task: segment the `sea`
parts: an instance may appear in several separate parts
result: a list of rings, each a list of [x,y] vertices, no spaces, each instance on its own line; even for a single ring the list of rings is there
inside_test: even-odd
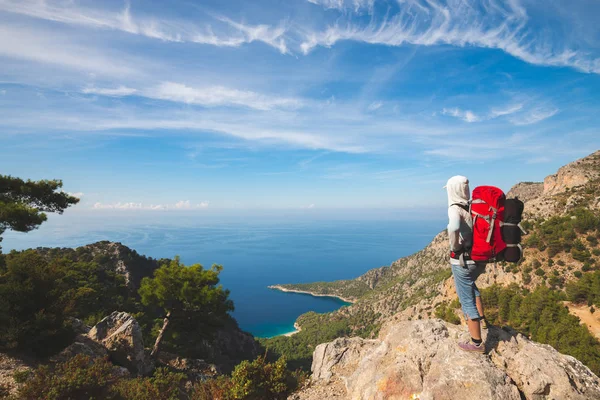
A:
[[[297,217],[211,218],[192,216],[171,216],[159,219],[142,217],[86,216],[75,215],[68,218],[54,216],[39,229],[26,234],[7,232],[1,245],[4,252],[39,247],[75,247],[103,240],[120,242],[141,254],[156,258],[169,258],[178,255],[185,264],[199,263],[207,267],[215,263],[222,265],[221,282],[228,290],[235,306],[233,314],[241,328],[257,337],[271,337],[293,332],[295,320],[302,314],[311,311],[322,313],[333,311],[348,304],[336,298],[282,292],[270,289],[269,285],[350,279],[360,276],[370,269],[388,265],[399,258],[412,254],[427,245],[435,235],[446,226],[442,218],[420,220],[412,218],[322,218],[309,219]]]

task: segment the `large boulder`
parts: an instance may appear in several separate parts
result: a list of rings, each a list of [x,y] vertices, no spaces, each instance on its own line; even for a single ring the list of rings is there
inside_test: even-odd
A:
[[[314,393],[329,393],[329,397],[344,399],[408,399],[413,398],[433,400],[452,399],[470,400],[491,399],[600,399],[600,380],[588,368],[572,357],[561,354],[549,346],[540,345],[514,332],[492,327],[489,331],[486,343],[488,355],[466,353],[458,349],[456,344],[459,339],[466,337],[466,332],[459,327],[447,324],[440,320],[403,321],[385,326],[382,330],[378,340],[368,340],[357,338],[341,338],[329,343],[319,345],[314,352],[312,369],[313,375],[311,388],[296,394],[290,398],[307,400],[319,398]]]
[[[133,375],[143,375],[147,373],[152,369],[152,365],[145,355],[142,331],[137,321],[128,313],[115,311],[101,321],[89,331],[88,337],[104,346],[108,352],[110,358],[114,363],[126,367]]]

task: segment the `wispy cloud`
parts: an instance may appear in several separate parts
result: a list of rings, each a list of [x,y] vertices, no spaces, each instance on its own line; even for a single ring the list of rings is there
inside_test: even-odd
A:
[[[0,27],[0,55],[16,59],[29,61],[72,69],[79,71],[111,76],[130,76],[139,73],[138,69],[122,57],[109,51],[101,51],[72,41],[70,37],[45,30],[3,23]],[[120,62],[115,62],[118,58]]]
[[[86,94],[96,94],[105,96],[116,97],[126,96],[131,95],[136,93],[137,91],[136,89],[130,88],[122,85],[115,88],[101,88],[91,87],[85,88],[81,91]]]
[[[466,122],[470,123],[477,122],[482,119],[470,110],[462,110],[458,108],[445,108],[442,110],[442,114],[458,118]]]
[[[375,102],[372,102],[367,108],[367,110],[372,112],[377,110],[381,108],[383,105],[383,103],[379,101]]]
[[[518,125],[528,125],[538,123],[555,115],[560,111],[556,108],[535,108],[520,115],[511,118],[510,120],[513,124]]]
[[[235,47],[256,41],[262,42],[277,49],[284,54],[289,53],[284,38],[285,28],[281,26],[273,27],[269,25],[249,25],[235,22],[227,18],[216,19],[230,28],[227,32],[215,33],[210,25],[201,27],[186,21],[175,21],[152,17],[135,16],[128,1],[120,11],[111,11],[97,8],[83,7],[72,1],[58,1],[52,2],[36,0],[0,0],[0,11],[24,15],[35,18],[91,28],[115,30],[169,42],[189,42],[224,47]]]
[[[399,0],[396,5],[390,4],[387,13],[371,19],[365,23],[350,17],[340,20],[323,30],[307,32],[301,46],[302,51],[307,54],[317,46],[331,47],[339,41],[348,40],[391,46],[401,46],[407,44],[426,46],[445,44],[460,47],[471,46],[500,49],[513,56],[532,64],[554,66],[568,66],[587,72],[600,73],[600,59],[584,51],[573,50],[564,43],[550,43],[551,38],[544,36],[546,32],[542,30],[533,31],[528,24],[529,20],[527,13],[519,0],[513,0],[505,2],[494,0],[483,2],[468,0],[453,2],[442,2],[438,0]],[[314,0],[320,3],[342,8],[345,2]]]
[[[262,110],[270,110],[276,108],[297,108],[302,105],[302,101],[298,99],[265,95],[250,91],[245,91],[218,86],[202,88],[195,88],[180,83],[170,82],[164,82],[154,88],[149,89],[142,92],[144,96],[159,99],[213,107],[216,106],[232,106],[230,105],[242,106]]]
[[[518,112],[523,109],[523,104],[513,104],[515,105],[510,105],[504,108],[494,108],[491,110],[489,114],[490,118],[496,118],[502,116],[510,115],[515,113]]]
[[[209,205],[209,201],[204,201],[198,204],[191,204],[189,200],[183,200],[171,205],[167,204],[158,204],[156,205],[152,204],[146,205],[142,203],[130,202],[105,203],[97,202],[92,206],[92,209],[101,210],[111,209],[116,210],[190,210],[207,208]]]
[[[349,9],[353,9],[356,13],[362,9],[372,10],[375,2],[375,0],[306,0],[309,2],[314,4],[319,5],[327,9],[336,9],[340,10]]]
[[[297,109],[303,105],[303,100],[295,98],[288,98],[248,91],[229,88],[221,86],[193,87],[181,83],[171,82],[164,82],[148,88],[137,89],[121,86],[114,88],[98,88],[94,87],[82,89],[84,94],[95,94],[113,97],[120,97],[134,95],[155,99],[209,107],[240,106],[258,110],[266,111],[278,108],[285,109]]]

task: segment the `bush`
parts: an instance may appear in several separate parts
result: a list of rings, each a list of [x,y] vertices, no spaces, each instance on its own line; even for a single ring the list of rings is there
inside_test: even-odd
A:
[[[146,378],[126,379],[118,381],[113,388],[113,392],[121,398],[129,400],[176,400],[180,398],[184,391],[182,384],[186,378],[186,374],[170,372],[165,368],[158,368],[151,378]]]
[[[557,263],[559,266],[565,266],[565,262],[562,260],[558,260]]]
[[[460,324],[460,318],[456,315],[455,310],[456,307],[452,307],[452,304],[449,306],[447,302],[443,302],[436,308],[435,313],[435,317],[456,325]]]
[[[529,273],[523,272],[522,276],[523,282],[524,284],[528,284],[531,283],[531,275]]]
[[[13,375],[13,379],[14,379],[16,383],[22,384],[26,382],[31,376],[32,375],[32,371],[28,369],[24,370],[22,370],[14,372]]]
[[[535,273],[536,275],[541,277],[545,276],[545,271],[543,269],[539,268],[538,267],[535,271]]]
[[[110,385],[118,379],[113,365],[106,359],[92,361],[90,357],[82,355],[78,355],[68,361],[57,365],[54,370],[47,366],[43,366],[37,369],[32,377],[19,391],[19,399],[36,400],[40,399],[51,400],[74,399],[115,399],[114,395],[110,390]]]
[[[574,274],[575,277],[579,278],[583,277],[581,276],[583,275],[581,271],[575,271]]]

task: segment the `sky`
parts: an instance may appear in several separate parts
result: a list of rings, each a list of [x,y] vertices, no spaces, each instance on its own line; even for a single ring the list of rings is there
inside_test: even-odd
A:
[[[442,186],[451,175],[468,175],[472,187],[485,183],[507,190],[518,181],[539,181],[565,164],[600,149],[600,3],[596,0],[253,0],[90,1],[84,0],[0,0],[0,173],[32,179],[63,179],[64,190],[81,198],[75,210],[91,214],[184,211],[209,214],[225,210],[294,210],[301,213],[331,210],[429,209],[442,207],[447,201]]]

